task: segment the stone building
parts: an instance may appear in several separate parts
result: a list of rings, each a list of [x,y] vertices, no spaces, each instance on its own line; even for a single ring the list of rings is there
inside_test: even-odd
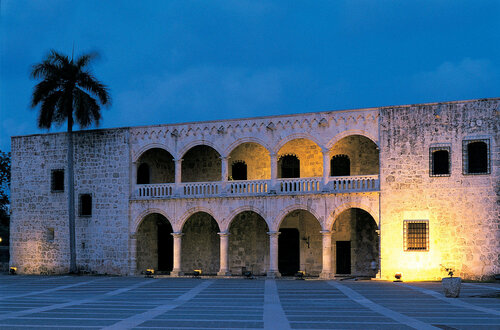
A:
[[[308,275],[329,278],[340,275],[365,276],[392,279],[396,272],[401,272],[404,279],[437,279],[446,275],[441,266],[454,267],[456,275],[471,279],[486,278],[500,272],[500,168],[500,98],[479,100],[423,104],[179,124],[94,130],[76,132],[74,140],[77,266],[84,272],[126,275],[139,274],[149,267],[175,277],[200,268],[205,275],[239,275],[246,271],[269,276],[292,275],[301,270]],[[66,133],[12,137],[12,177],[11,266],[17,266],[19,274],[63,273],[69,270],[69,236],[67,206]],[[373,259],[378,267],[372,269]]]

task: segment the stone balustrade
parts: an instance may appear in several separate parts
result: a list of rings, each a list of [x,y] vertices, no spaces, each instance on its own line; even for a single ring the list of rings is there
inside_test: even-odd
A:
[[[380,188],[378,175],[366,175],[362,176],[330,177],[326,184],[319,177],[307,178],[281,179],[276,179],[276,185],[273,190],[272,184],[272,180],[250,180],[219,182],[206,182],[184,183],[146,184],[136,185],[132,198],[137,199],[164,198],[189,198],[212,197],[235,196],[247,196],[264,195],[274,192],[281,195],[295,194],[322,193],[344,193],[357,192],[378,191]]]

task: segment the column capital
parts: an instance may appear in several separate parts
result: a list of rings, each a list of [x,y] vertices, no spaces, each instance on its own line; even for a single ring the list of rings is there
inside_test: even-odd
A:
[[[137,233],[130,233],[129,236],[130,239],[137,239]]]
[[[324,155],[328,155],[328,157],[330,153],[330,149],[328,148],[323,147],[322,146],[321,151],[323,154]]]
[[[174,232],[170,234],[175,238],[179,238],[183,236],[184,234],[181,232]]]
[[[324,236],[331,236],[333,233],[331,231],[327,230],[321,230],[320,233]]]
[[[220,156],[219,158],[224,161],[229,159],[232,157],[228,156]]]
[[[178,162],[182,162],[183,160],[183,158],[174,158],[173,161],[177,163]]]
[[[223,231],[225,232],[218,232],[218,235],[222,237],[226,237],[230,235],[231,234],[227,231]]]
[[[268,235],[272,237],[276,237],[280,234],[282,234],[278,231],[271,231],[267,232]]]
[[[270,152],[269,154],[272,159],[273,157],[276,158],[278,154],[279,153],[274,152]]]

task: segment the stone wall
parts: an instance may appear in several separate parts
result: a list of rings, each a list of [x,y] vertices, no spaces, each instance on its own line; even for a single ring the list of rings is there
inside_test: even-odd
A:
[[[18,137],[12,138],[12,170],[11,265],[18,267],[18,273],[60,273],[67,272],[69,268],[69,235],[67,209],[67,195],[68,191],[66,154],[67,142],[66,133]],[[79,132],[74,133],[74,155],[77,266],[84,271],[100,273],[121,274],[128,274],[128,200],[129,188],[128,133],[127,129],[116,129]],[[65,192],[51,192],[51,173],[52,169],[65,169]],[[92,194],[92,217],[78,217],[79,194]]]
[[[342,139],[335,144],[330,151],[330,156],[332,157],[336,155],[348,155],[350,162],[351,175],[374,175],[379,173],[379,154],[377,146],[372,140],[360,135],[352,135]]]
[[[150,183],[171,183],[175,181],[175,166],[172,155],[166,151],[158,148],[154,148],[145,152],[137,163],[136,171],[143,162],[149,165],[150,171]]]
[[[322,269],[322,243],[321,226],[317,219],[309,212],[302,210],[298,210],[292,212],[286,216],[281,224],[280,228],[295,228],[299,230],[299,237],[300,241],[299,245],[300,249],[300,270],[305,271],[307,275],[318,276]]]
[[[190,217],[184,225],[182,231],[184,234],[182,237],[182,272],[192,273],[196,269],[201,269],[204,274],[215,274],[219,271],[220,263],[220,248],[218,231],[220,231],[216,221],[208,213],[198,212]]]
[[[201,145],[192,148],[183,156],[182,167],[182,182],[196,182],[219,181],[221,180],[221,161],[220,156],[217,151],[210,147]]]
[[[447,275],[441,268],[441,264],[456,269],[455,275],[470,279],[484,279],[500,272],[499,208],[500,188],[499,183],[500,173],[499,100],[479,100],[475,101],[401,107],[381,108],[381,215],[382,273],[384,277],[391,280],[395,272],[403,272],[403,279],[438,279]],[[490,157],[491,173],[480,175],[463,175],[462,140],[479,137],[489,139],[491,147]],[[403,251],[403,220],[429,220],[429,250],[419,252]],[[429,176],[429,147],[443,143],[451,148],[451,175],[440,177]]]
[[[315,142],[303,138],[295,139],[288,142],[278,151],[278,160],[281,156],[288,155],[293,155],[297,156],[300,162],[300,177],[321,177],[323,174],[323,158],[321,149]],[[278,177],[281,177],[281,168],[278,167]]]
[[[267,233],[269,229],[264,219],[254,212],[245,211],[237,215],[231,223],[229,230],[230,234],[229,239],[229,265],[231,274],[241,275],[243,267],[248,271],[250,271],[255,275],[262,275],[266,274],[269,264],[269,237]]]
[[[236,161],[244,161],[247,166],[247,180],[259,180],[270,179],[270,169],[271,169],[269,152],[262,146],[256,143],[243,143],[237,147],[231,152],[228,164],[229,176],[232,176],[232,169],[231,165]]]

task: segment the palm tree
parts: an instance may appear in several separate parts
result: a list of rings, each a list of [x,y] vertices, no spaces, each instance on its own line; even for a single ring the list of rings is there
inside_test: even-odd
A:
[[[68,167],[68,202],[70,249],[70,273],[76,273],[75,219],[73,156],[73,125],[75,121],[82,129],[94,123],[98,126],[101,118],[101,105],[109,106],[111,102],[108,88],[96,79],[89,69],[90,63],[99,56],[95,53],[82,54],[75,60],[52,49],[41,63],[33,65],[31,73],[32,79],[42,79],[34,88],[32,98],[31,107],[35,108],[40,105],[38,120],[38,128],[50,129],[53,124],[58,128],[67,121],[68,143],[67,155]]]

